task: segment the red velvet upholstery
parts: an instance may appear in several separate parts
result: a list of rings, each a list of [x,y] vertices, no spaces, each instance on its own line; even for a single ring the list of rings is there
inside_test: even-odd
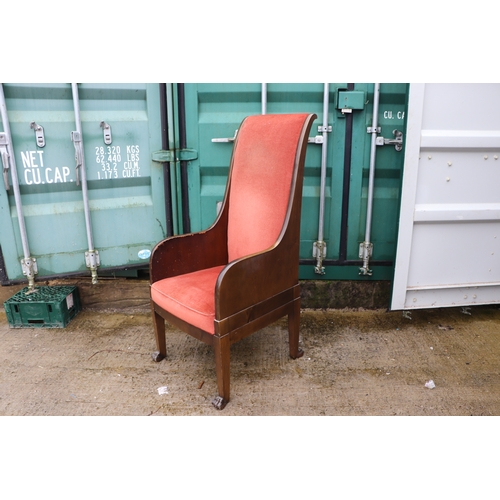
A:
[[[239,132],[240,137],[234,155],[234,161],[229,202],[228,237],[228,253],[229,261],[267,249],[275,243],[282,229],[290,195],[290,186],[296,154],[297,145],[304,121],[304,115],[269,115],[247,118]]]
[[[153,301],[165,310],[170,312],[185,321],[211,334],[214,333],[215,299],[214,291],[217,279],[224,266],[215,267],[165,279],[153,283],[151,287],[151,297]]]

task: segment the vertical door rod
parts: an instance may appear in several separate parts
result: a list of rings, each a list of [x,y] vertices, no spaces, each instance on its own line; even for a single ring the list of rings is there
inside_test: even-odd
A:
[[[87,235],[88,245],[88,250],[85,255],[86,266],[90,268],[92,279],[92,284],[96,284],[98,280],[97,273],[97,268],[100,264],[98,251],[94,249],[89,203],[86,175],[81,122],[79,101],[78,88],[78,83],[71,83],[76,126],[77,130],[71,133],[71,137],[75,148],[76,170],[77,185],[79,182],[79,178],[81,177],[82,192]]]
[[[319,130],[322,132],[322,147],[321,170],[320,193],[318,240],[313,245],[313,255],[316,259],[315,273],[325,275],[325,269],[323,265],[323,261],[326,257],[326,244],[324,240],[324,222],[325,200],[326,181],[327,159],[327,134],[330,130],[328,126],[329,94],[329,83],[324,83],[323,110],[323,123]]]
[[[0,147],[2,151],[2,158],[5,175],[10,170],[17,214],[24,257],[21,261],[23,274],[27,276],[29,292],[36,292],[34,283],[35,275],[38,271],[37,268],[36,259],[30,256],[30,253],[27,234],[23,212],[18,178],[14,152],[12,146],[12,142],[4,92],[2,83],[0,86],[0,109],[4,132],[3,131]]]
[[[359,256],[363,261],[363,265],[360,269],[360,274],[372,276],[372,272],[369,268],[369,261],[373,251],[373,245],[370,240],[371,238],[371,227],[373,202],[374,180],[376,155],[378,126],[378,115],[380,92],[380,83],[374,83],[374,99],[373,110],[372,127],[367,130],[371,135],[371,143],[370,158],[369,173],[368,192],[365,237],[365,241],[360,244]]]
[[[267,84],[262,82],[261,87],[261,99],[262,113],[260,114],[265,115],[267,112]]]

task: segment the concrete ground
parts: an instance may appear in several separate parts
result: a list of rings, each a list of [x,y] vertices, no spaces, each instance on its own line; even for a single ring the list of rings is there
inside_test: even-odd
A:
[[[32,415],[175,416],[207,415],[214,416],[349,416],[500,415],[500,308],[496,306],[478,306],[465,313],[460,309],[414,310],[409,320],[400,312],[387,312],[383,309],[360,310],[354,309],[303,310],[301,316],[301,346],[306,353],[301,359],[289,359],[286,323],[284,319],[233,345],[231,352],[231,401],[223,411],[217,411],[210,403],[217,391],[213,354],[210,347],[167,325],[167,359],[155,364],[150,355],[155,349],[152,323],[144,293],[148,287],[141,285],[135,299],[124,294],[122,301],[111,298],[119,293],[116,282],[102,283],[95,293],[111,299],[105,304],[85,295],[83,310],[63,329],[35,328],[10,329],[4,311],[0,312],[0,416]],[[20,287],[2,287],[4,293],[14,294]],[[431,379],[436,386],[431,389],[424,386]]]

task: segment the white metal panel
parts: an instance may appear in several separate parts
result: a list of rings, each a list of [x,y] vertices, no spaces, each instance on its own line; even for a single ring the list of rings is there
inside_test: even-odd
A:
[[[500,84],[412,84],[410,88],[401,212],[391,309],[403,309],[461,306],[500,303]]]

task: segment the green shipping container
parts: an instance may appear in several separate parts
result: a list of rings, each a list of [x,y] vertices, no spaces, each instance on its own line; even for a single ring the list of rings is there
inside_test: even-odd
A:
[[[146,268],[151,247],[165,236],[204,229],[212,224],[224,193],[232,147],[232,140],[242,119],[250,114],[308,112],[317,114],[307,153],[303,198],[300,277],[306,279],[391,280],[394,272],[403,162],[408,84],[380,84],[370,243],[374,244],[370,260],[371,274],[361,272],[360,244],[365,240],[369,182],[375,86],[371,83],[243,84],[86,84],[75,87],[70,84],[2,84],[19,186],[19,201],[15,200],[11,165],[3,153],[4,179],[0,186],[0,275],[3,284],[24,279],[21,261],[25,255],[17,205],[22,207],[30,256],[36,259],[37,278],[89,272],[98,263],[97,273]],[[0,150],[8,153],[5,131],[2,127]]]
[[[306,159],[301,230],[300,277],[306,279],[391,280],[394,270],[403,165],[408,84],[380,84],[379,98],[376,157],[374,175],[371,234],[372,254],[369,267],[373,274],[361,274],[360,246],[365,240],[372,133],[368,129],[373,125],[374,84],[333,83],[329,84],[193,84],[171,86],[181,117],[176,136],[187,139],[184,143],[178,142],[174,146],[197,151],[196,158],[188,162],[180,162],[178,176],[185,181],[183,203],[178,202],[177,213],[184,217],[176,221],[181,232],[186,228],[195,231],[208,227],[215,218],[218,204],[223,197],[234,136],[241,121],[247,114],[313,112],[319,116],[314,124]],[[313,252],[321,230],[326,247],[320,267]],[[322,225],[320,219],[323,142],[326,142],[324,173],[325,180]],[[401,142],[396,142],[395,131],[402,132]],[[327,130],[323,133],[325,110]]]
[[[30,254],[35,258],[39,277],[85,272],[89,269],[85,253],[96,249],[100,270],[143,265],[153,245],[165,236],[163,178],[162,165],[152,161],[151,151],[161,150],[160,95],[158,85],[135,84],[78,84],[78,100],[74,95],[71,84],[43,85],[3,84],[19,186],[20,196]],[[12,160],[0,189],[0,242],[3,259],[3,281],[22,279],[23,246],[12,180]],[[83,168],[85,169],[93,249],[89,247],[83,188]],[[75,138],[77,128],[75,100],[79,106],[81,134]],[[82,144],[84,165],[78,166],[81,156],[77,149]]]

